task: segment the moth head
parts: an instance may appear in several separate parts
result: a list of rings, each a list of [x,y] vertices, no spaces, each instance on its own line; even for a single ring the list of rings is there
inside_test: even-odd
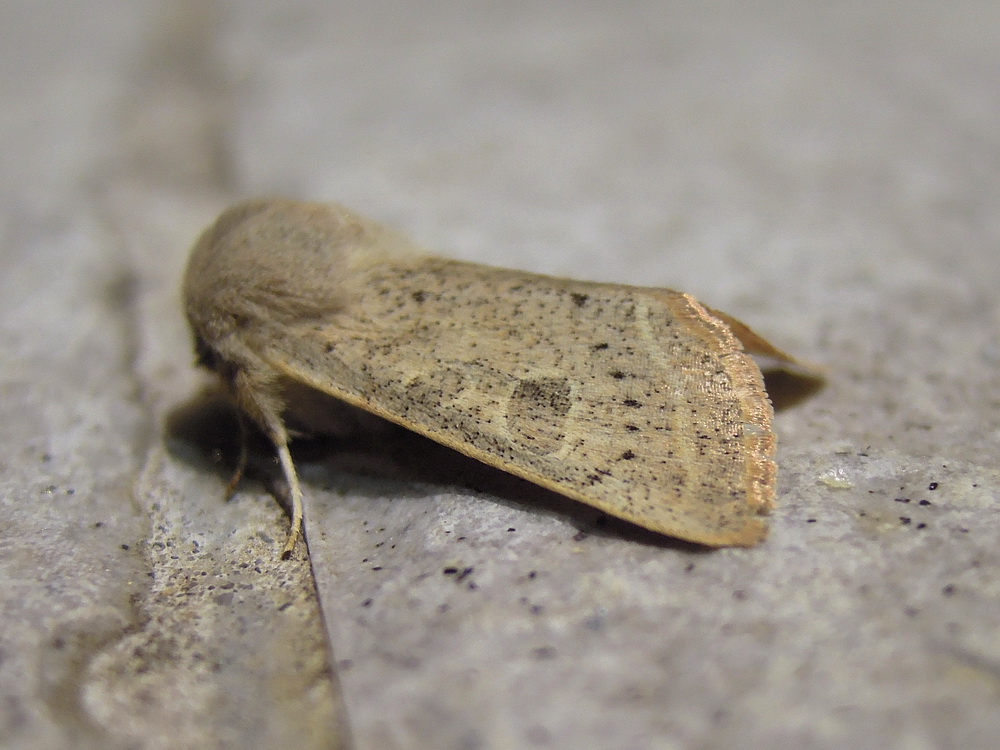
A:
[[[344,284],[350,254],[365,231],[345,210],[335,206],[278,200],[259,200],[239,204],[225,211],[198,239],[191,254],[183,283],[187,318],[202,347],[220,353],[228,338],[273,335],[298,322],[331,314],[344,306]]]

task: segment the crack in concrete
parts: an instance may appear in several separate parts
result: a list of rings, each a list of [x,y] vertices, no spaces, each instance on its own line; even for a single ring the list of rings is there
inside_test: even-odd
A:
[[[221,17],[218,4],[183,0],[151,31],[147,54],[137,66],[133,83],[123,95],[119,119],[123,148],[99,170],[89,186],[95,213],[109,242],[114,242],[120,263],[107,284],[104,296],[119,327],[122,346],[121,372],[140,415],[131,441],[137,472],[132,500],[142,507],[140,485],[146,484],[161,459],[157,394],[147,371],[149,305],[144,305],[143,286],[147,276],[141,247],[136,246],[134,237],[143,235],[142,216],[148,215],[151,202],[164,194],[200,195],[213,199],[236,193],[233,163],[227,148],[233,86],[223,76],[216,52]],[[170,606],[151,582],[135,600],[134,621],[81,656],[73,678],[52,687],[54,697],[73,692],[75,723],[101,730],[122,731],[126,725],[102,726],[101,717],[91,714],[81,700],[81,690],[122,690],[127,683],[105,683],[94,676],[110,664],[125,668],[122,655],[136,639],[155,639],[168,624],[160,621],[164,607],[181,606],[193,611],[193,604],[182,598]],[[320,637],[325,646],[327,688],[332,698],[324,709],[323,690],[311,689],[299,709],[276,721],[276,728],[302,711],[311,711],[310,723],[322,722],[330,710],[334,721],[313,738],[317,741],[334,730],[340,747],[351,747],[352,741],[321,607],[316,599]],[[177,575],[186,563],[145,550],[150,580]],[[278,584],[295,573],[287,569],[269,583]],[[313,572],[306,568],[313,597],[317,597]],[[280,639],[271,644],[291,649],[294,642]],[[135,673],[140,685],[146,677]]]

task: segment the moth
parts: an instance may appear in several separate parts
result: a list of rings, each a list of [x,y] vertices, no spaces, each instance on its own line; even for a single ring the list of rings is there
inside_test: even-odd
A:
[[[228,208],[194,245],[184,279],[185,306],[200,363],[218,373],[242,414],[254,421],[274,444],[290,494],[293,519],[283,556],[291,553],[303,529],[302,490],[289,449],[289,420],[309,425],[314,398],[301,398],[303,392],[331,397],[398,424],[478,460],[653,531],[709,546],[754,546],[767,535],[764,516],[774,503],[776,471],[772,408],[752,353],[790,364],[795,361],[735,319],[673,290],[571,280],[430,256],[394,232],[339,205],[260,199]]]

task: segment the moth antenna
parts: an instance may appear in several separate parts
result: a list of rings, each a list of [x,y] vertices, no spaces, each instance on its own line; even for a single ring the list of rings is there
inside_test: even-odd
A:
[[[245,473],[248,461],[248,432],[245,417],[241,410],[236,411],[238,428],[239,442],[239,452],[235,469],[225,489],[225,498],[227,501],[231,499],[235,493]]]

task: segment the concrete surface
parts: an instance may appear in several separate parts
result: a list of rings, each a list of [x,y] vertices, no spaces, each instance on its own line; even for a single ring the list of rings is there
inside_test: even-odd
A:
[[[3,10],[0,330],[3,430],[0,487],[0,746],[22,748],[116,747],[601,748],[993,748],[1000,728],[999,311],[1000,263],[1000,13],[992,2],[682,3],[584,1],[544,3],[121,3],[90,1],[9,6]],[[179,305],[178,280],[192,239],[226,203],[259,193],[341,200],[453,256],[584,278],[674,286],[743,318],[784,348],[829,368],[828,388],[778,415],[780,492],[769,540],[758,549],[709,552],[644,534],[408,436],[302,446],[311,559],[277,560],[287,520],[269,493],[273,466],[265,449],[231,503],[221,497],[233,451],[232,420],[195,369]]]

